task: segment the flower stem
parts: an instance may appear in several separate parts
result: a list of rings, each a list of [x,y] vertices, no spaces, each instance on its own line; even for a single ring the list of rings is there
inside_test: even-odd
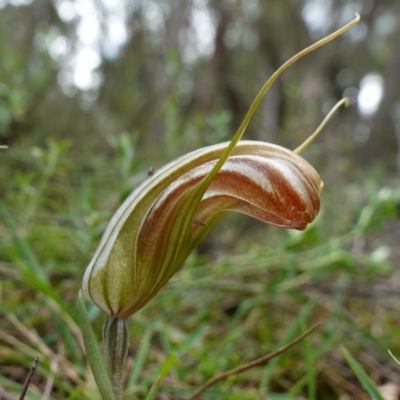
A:
[[[349,103],[349,101],[347,97],[345,97],[336,104],[328,114],[313,134],[308,137],[300,146],[296,148],[293,152],[297,154],[301,154],[309,145],[321,131],[325,126],[332,116],[343,104],[347,107],[348,107]]]
[[[126,319],[114,318],[108,316],[103,329],[103,336],[104,346],[108,370],[116,400],[122,400],[123,385],[122,384],[122,373],[128,351],[128,328]]]

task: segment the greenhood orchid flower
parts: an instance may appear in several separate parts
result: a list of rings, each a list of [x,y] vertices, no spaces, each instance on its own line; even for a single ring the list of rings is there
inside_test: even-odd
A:
[[[323,185],[318,174],[310,164],[298,155],[302,148],[294,152],[279,146],[257,141],[239,141],[262,97],[280,73],[299,58],[342,33],[358,21],[358,16],[354,21],[321,41],[302,51],[282,66],[262,88],[232,141],[196,150],[173,161],[152,175],[131,193],[112,218],[97,250],[84,275],[83,284],[83,294],[112,318],[125,319],[142,308],[151,300],[182,265],[192,251],[205,235],[226,212],[233,211],[244,213],[270,224],[281,227],[302,230],[316,218],[320,208],[320,195]],[[332,112],[344,102],[340,101]]]
[[[274,225],[287,228],[303,229],[317,216],[320,206],[319,193],[322,188],[322,183],[318,174],[305,160],[291,151],[281,147],[261,142],[243,141],[236,146],[231,155],[210,183],[205,193],[200,195],[201,182],[209,175],[228,143],[208,147],[188,154],[168,164],[140,185],[126,200],[113,217],[104,235],[101,243],[87,270],[84,280],[84,293],[107,314],[121,318],[129,316],[144,306],[164,285],[179,268],[194,248],[215,223],[228,211],[239,211]]]

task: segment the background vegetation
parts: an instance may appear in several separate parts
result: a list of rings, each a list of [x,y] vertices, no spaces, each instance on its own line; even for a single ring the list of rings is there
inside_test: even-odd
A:
[[[399,296],[400,185],[398,179],[400,124],[400,3],[396,0],[220,0],[0,0],[0,143],[10,147],[1,150],[0,261],[0,399],[16,399],[35,355],[40,354],[40,363],[28,394],[29,399],[97,399],[96,389],[84,358],[74,303],[84,270],[110,217],[129,192],[144,179],[150,166],[157,168],[184,152],[231,138],[256,93],[268,76],[291,55],[352,19],[356,10],[363,20],[348,33],[292,66],[272,87],[244,138],[263,140],[294,148],[314,129],[333,104],[346,94],[353,105],[335,117],[315,144],[303,153],[325,180],[321,216],[304,232],[284,231],[237,214],[228,216],[189,259],[185,266],[150,304],[130,320],[131,345],[127,373],[127,397],[143,396],[159,373],[164,377],[159,399],[185,399],[209,377],[264,355],[292,339],[318,320],[324,324],[304,343],[265,366],[232,377],[205,392],[203,399],[266,399],[341,399],[368,399],[339,350],[342,344],[357,358],[378,385],[385,385],[387,399],[398,399],[400,373],[385,351],[400,355]],[[100,339],[102,316],[93,306],[89,311]]]

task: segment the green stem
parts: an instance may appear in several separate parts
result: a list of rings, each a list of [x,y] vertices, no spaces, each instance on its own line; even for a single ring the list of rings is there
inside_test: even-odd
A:
[[[345,97],[336,104],[328,114],[313,134],[308,137],[300,146],[296,148],[293,152],[297,154],[301,154],[318,135],[322,130],[333,115],[343,104],[347,107],[348,107],[349,103],[349,101],[347,97]]]
[[[116,400],[122,400],[123,385],[122,384],[122,373],[128,351],[128,328],[126,319],[114,318],[108,316],[103,329],[103,337],[106,360],[112,386]]]

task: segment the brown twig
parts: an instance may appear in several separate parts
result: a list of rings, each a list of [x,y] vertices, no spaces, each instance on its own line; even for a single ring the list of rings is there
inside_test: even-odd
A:
[[[266,363],[275,357],[283,353],[295,345],[311,333],[320,326],[322,322],[318,322],[305,332],[301,335],[292,341],[288,344],[273,352],[267,355],[255,360],[251,362],[217,375],[207,381],[201,386],[196,390],[192,396],[187,399],[189,400],[193,400],[199,396],[205,390],[219,381],[231,376],[247,370],[253,367],[261,365]]]
[[[39,356],[36,356],[29,372],[24,383],[23,387],[19,400],[23,400],[24,399],[30,383],[36,369],[38,365],[39,360]]]

